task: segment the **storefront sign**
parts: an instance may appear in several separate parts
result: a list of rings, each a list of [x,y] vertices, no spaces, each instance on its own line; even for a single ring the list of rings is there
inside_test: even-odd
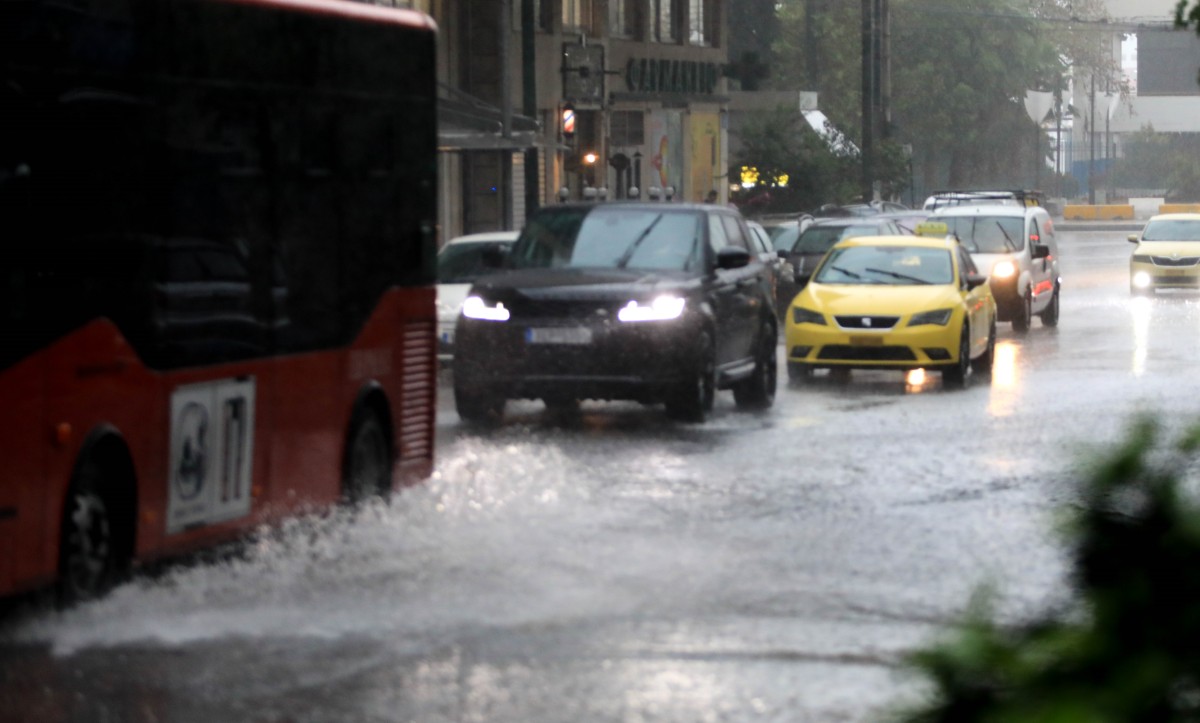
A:
[[[628,90],[637,93],[674,93],[698,95],[712,94],[715,90],[720,74],[718,64],[694,61],[638,58],[631,58],[626,65],[625,77]]]

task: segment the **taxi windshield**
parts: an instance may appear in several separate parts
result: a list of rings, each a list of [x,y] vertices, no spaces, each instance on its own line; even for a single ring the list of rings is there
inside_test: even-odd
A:
[[[832,250],[813,279],[816,283],[852,285],[909,285],[950,284],[953,280],[952,258],[948,250],[935,248],[900,246],[849,246]]]
[[[946,222],[948,234],[954,235],[971,253],[1009,253],[1021,250],[1024,244],[1024,218],[1017,216],[949,216],[936,218],[939,221]]]
[[[1146,227],[1141,240],[1145,241],[1200,241],[1200,219],[1174,219],[1168,220],[1151,221]]]

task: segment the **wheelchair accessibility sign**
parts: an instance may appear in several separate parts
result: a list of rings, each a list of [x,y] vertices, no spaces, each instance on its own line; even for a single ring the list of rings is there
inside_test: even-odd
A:
[[[168,535],[195,527],[240,517],[250,513],[251,503],[254,415],[256,385],[253,377],[212,381],[178,387],[172,392],[167,527]]]

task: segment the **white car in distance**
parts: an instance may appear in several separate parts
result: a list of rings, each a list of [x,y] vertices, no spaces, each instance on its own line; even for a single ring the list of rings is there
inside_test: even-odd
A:
[[[490,251],[506,254],[519,235],[519,231],[494,231],[461,236],[451,239],[438,251],[437,263],[438,359],[442,362],[449,362],[453,357],[454,340],[456,323],[466,296],[472,284],[477,278],[499,270],[484,261],[484,255]]]

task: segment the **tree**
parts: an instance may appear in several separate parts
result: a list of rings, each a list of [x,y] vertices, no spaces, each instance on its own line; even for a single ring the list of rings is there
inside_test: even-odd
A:
[[[1183,434],[1176,444],[1165,449],[1157,443],[1162,431],[1151,419],[1138,420],[1123,444],[1103,456],[1081,485],[1081,505],[1070,514],[1067,532],[1073,563],[1076,604],[1021,625],[1007,628],[991,621],[986,606],[977,605],[960,634],[954,640],[916,654],[911,661],[932,683],[933,695],[927,704],[901,714],[900,720],[916,723],[1057,721],[1064,723],[1144,721],[1192,721],[1200,719],[1200,613],[1195,602],[1200,598],[1200,505],[1186,483],[1193,480],[1200,443],[1200,425]]]
[[[1174,201],[1192,201],[1200,199],[1200,135],[1193,133],[1158,133],[1150,126],[1131,136],[1126,143],[1124,156],[1120,159],[1117,171],[1124,186],[1151,189],[1162,189],[1165,196]]]
[[[1200,0],[1195,0],[1190,8],[1188,8],[1188,0],[1179,0],[1176,8],[1175,19],[1175,25],[1180,28],[1195,27],[1197,34],[1200,34]],[[1200,76],[1197,81],[1200,82]]]
[[[750,118],[737,133],[741,147],[732,166],[754,168],[759,181],[755,189],[735,194],[733,201],[745,210],[761,212],[772,211],[793,211],[816,208],[826,203],[846,203],[856,198],[858,192],[856,170],[859,156],[849,150],[834,151],[827,141],[810,128],[802,116],[793,108],[779,108]]]
[[[914,163],[924,186],[1026,185],[1034,176],[1036,127],[1024,111],[1022,101],[1027,90],[1054,90],[1069,64],[1079,57],[1101,68],[1103,56],[1091,18],[1103,16],[1100,0],[961,0],[950,4],[939,0],[890,0],[891,20],[892,116],[891,141],[912,146]],[[831,0],[791,0],[782,5],[780,38],[775,46],[778,70],[771,82],[777,86],[817,90],[822,108],[835,124],[856,138],[861,135],[861,4]]]

